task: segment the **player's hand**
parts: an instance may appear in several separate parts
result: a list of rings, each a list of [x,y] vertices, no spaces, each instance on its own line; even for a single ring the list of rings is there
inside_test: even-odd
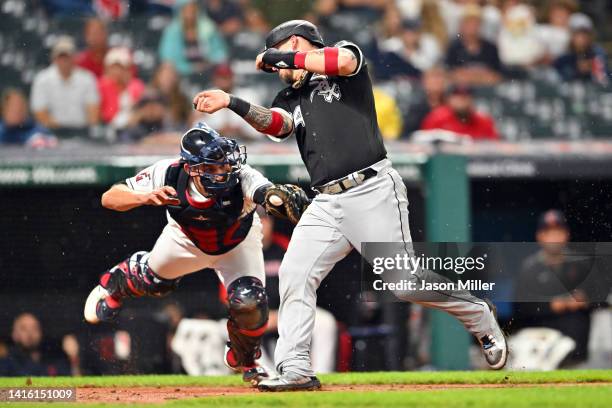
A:
[[[143,201],[143,205],[161,206],[170,205],[179,205],[180,201],[177,197],[176,191],[173,187],[169,186],[165,186],[144,195]]]
[[[263,63],[263,56],[266,52],[263,52],[257,55],[255,65],[256,65],[256,69],[259,70],[266,72],[271,73],[277,72],[278,70],[276,67],[270,66]]]
[[[202,112],[211,114],[221,109],[225,108],[229,105],[230,99],[229,94],[221,90],[207,90],[199,93],[194,97],[193,102],[193,106],[196,111]]]

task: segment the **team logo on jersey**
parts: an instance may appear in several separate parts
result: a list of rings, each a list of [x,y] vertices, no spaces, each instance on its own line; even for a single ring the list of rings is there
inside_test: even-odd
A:
[[[303,128],[304,126],[305,128],[305,124],[301,110],[300,105],[297,105],[293,112],[293,117],[294,127],[297,128],[297,126],[301,124]]]
[[[193,217],[193,220],[200,221],[205,221],[209,219],[209,218],[202,215],[198,215],[197,217]]]
[[[340,88],[337,83],[331,83],[326,79],[321,79],[317,85],[311,92],[310,97],[311,103],[315,94],[322,96],[325,101],[329,103],[332,103],[334,99],[340,100],[341,96]]]
[[[149,172],[147,171],[142,171],[135,177],[135,181],[137,185],[142,186],[148,186],[151,180],[151,176]]]

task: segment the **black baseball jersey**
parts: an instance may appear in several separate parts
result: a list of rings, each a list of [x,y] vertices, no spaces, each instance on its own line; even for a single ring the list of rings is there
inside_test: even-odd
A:
[[[300,88],[288,87],[279,92],[272,104],[272,108],[280,108],[293,115],[294,130],[302,158],[310,175],[312,186],[318,186],[343,177],[353,172],[367,167],[385,158],[386,152],[377,121],[371,80],[361,50],[355,44],[345,41],[341,41],[333,46],[346,48],[352,51],[358,59],[358,67],[351,76],[329,76],[312,74]],[[275,138],[271,138],[275,140],[287,138],[290,134]]]

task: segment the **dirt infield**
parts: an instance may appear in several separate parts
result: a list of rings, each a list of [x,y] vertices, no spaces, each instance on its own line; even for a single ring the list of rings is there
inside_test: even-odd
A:
[[[233,387],[211,386],[187,386],[181,387],[177,386],[139,387],[99,387],[91,386],[77,387],[77,402],[96,403],[161,403],[176,400],[212,396],[230,396],[260,393],[255,389],[246,385]],[[611,385],[609,382],[596,382],[586,383],[566,382],[564,383],[530,384],[398,384],[372,385],[324,385],[320,392],[328,392],[332,391],[339,392],[345,391],[364,392],[389,391],[422,391],[475,388],[523,388],[546,387],[589,386]]]

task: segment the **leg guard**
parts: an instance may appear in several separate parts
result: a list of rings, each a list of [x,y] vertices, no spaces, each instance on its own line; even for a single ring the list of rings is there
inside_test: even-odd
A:
[[[268,302],[264,286],[259,279],[252,277],[243,277],[234,281],[228,288],[229,315],[228,330],[230,342],[230,351],[227,356],[228,364],[233,367],[249,367],[254,365],[256,359],[260,357],[261,338],[266,329],[268,318]]]
[[[168,280],[158,277],[151,269],[148,265],[149,252],[144,251],[140,251],[135,253],[125,260],[109,270],[103,273],[100,279],[100,285],[107,290],[114,300],[119,301],[123,298],[130,297],[140,297],[144,296],[159,297],[165,296],[177,288],[179,279]]]

